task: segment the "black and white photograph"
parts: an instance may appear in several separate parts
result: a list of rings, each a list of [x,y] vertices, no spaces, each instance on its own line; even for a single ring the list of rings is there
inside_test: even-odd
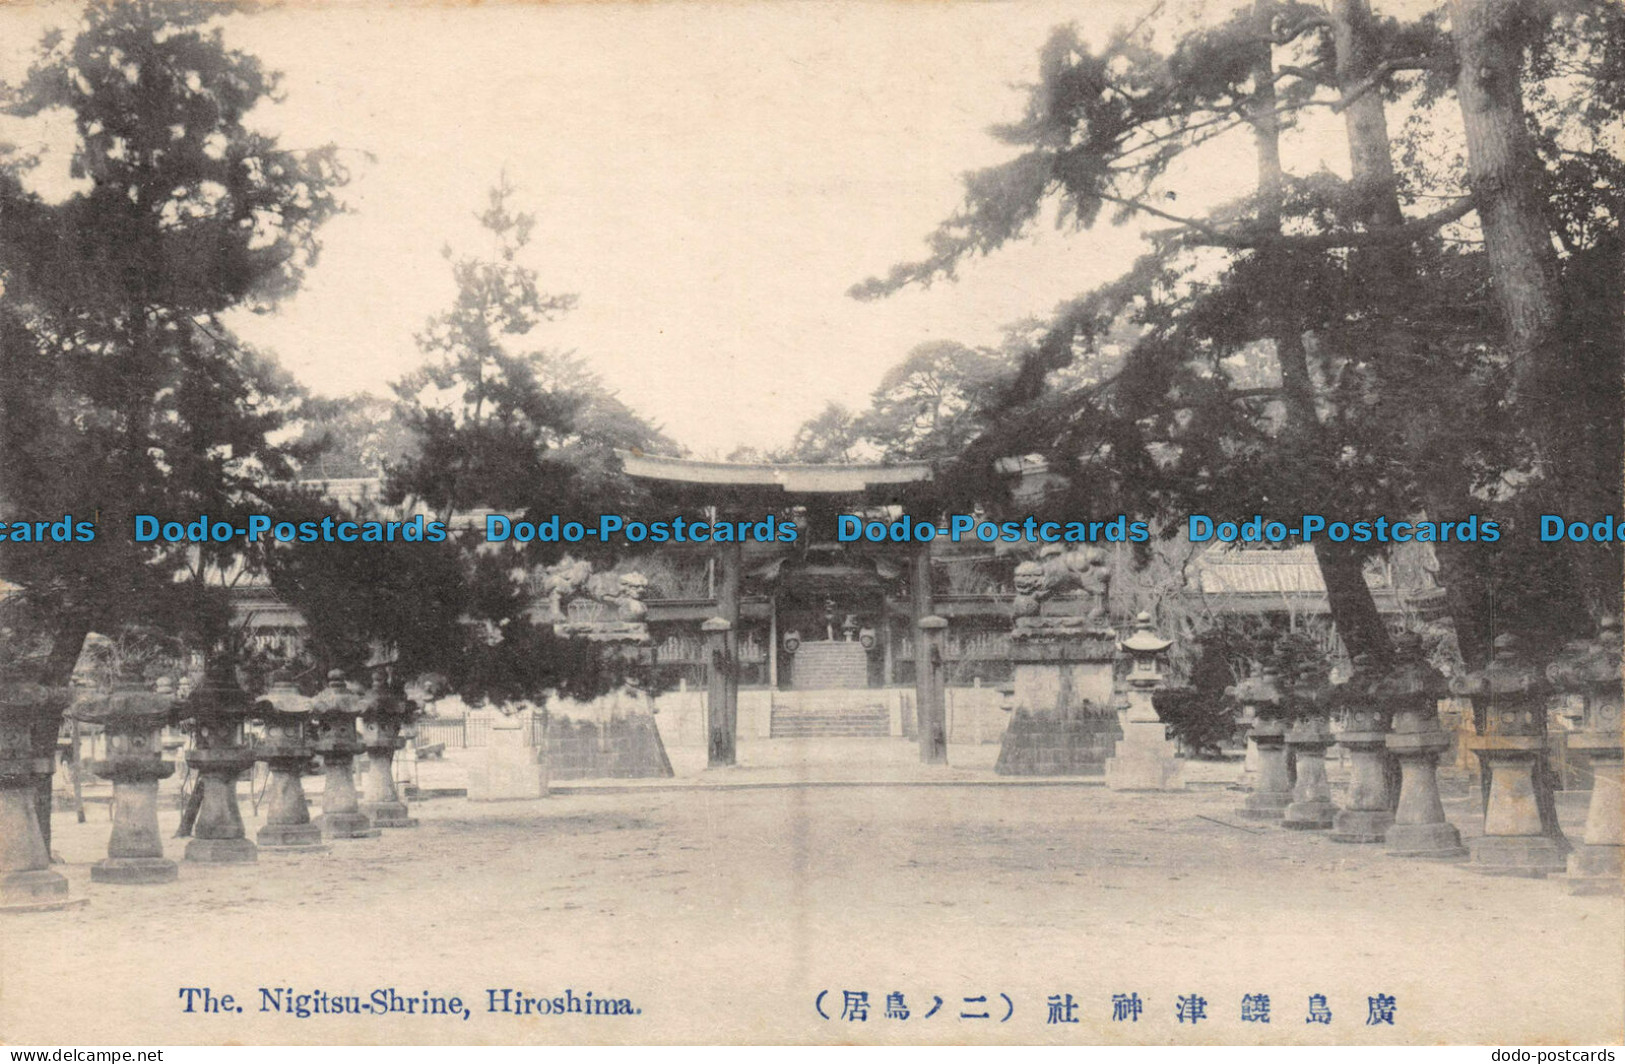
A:
[[[190,1061],[189,1047],[337,1047],[379,1061],[411,1046],[1147,1046],[1180,1058],[1226,1046],[1390,1046],[1487,1062],[1609,1061],[1625,1039],[1625,724],[1621,719],[1625,548],[1625,4],[1610,0],[8,0],[0,4],[0,1041],[12,1061]]]

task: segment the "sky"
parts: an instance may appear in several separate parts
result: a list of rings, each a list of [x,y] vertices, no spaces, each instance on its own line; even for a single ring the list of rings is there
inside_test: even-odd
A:
[[[227,20],[227,39],[283,73],[285,99],[252,117],[289,147],[340,144],[354,176],[342,195],[350,210],[322,230],[323,253],[302,291],[269,315],[238,314],[228,321],[241,337],[270,351],[317,394],[379,393],[422,360],[413,334],[454,296],[443,248],[482,250],[472,213],[504,172],[537,222],[526,256],[546,292],[577,294],[578,308],[532,334],[535,345],[577,351],[625,401],[698,456],[722,457],[739,445],[778,446],[831,399],[860,409],[886,369],[926,340],[997,343],[1003,327],[1118,275],[1142,249],[1139,223],[1072,234],[1048,229],[961,269],[959,279],[865,303],[845,296],[850,285],[924,253],[923,237],[960,202],[960,174],[1011,156],[986,128],[1018,117],[1049,28],[1078,20],[1092,39],[1143,14],[1145,4],[1036,0],[732,0],[726,3],[664,2],[392,6],[368,2],[287,5]],[[0,6],[0,77],[16,77],[45,25],[73,25],[76,7]],[[41,181],[66,171],[69,143],[49,129],[0,133],[45,151]],[[1213,170],[1215,191],[1235,177],[1221,158]],[[1251,171],[1245,152],[1233,157],[1243,183]]]

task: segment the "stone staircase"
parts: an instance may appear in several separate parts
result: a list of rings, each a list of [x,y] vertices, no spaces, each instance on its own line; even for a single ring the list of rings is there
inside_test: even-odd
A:
[[[833,641],[803,642],[795,655],[791,673],[794,688],[801,690],[864,689],[868,684],[868,654],[858,642]]]
[[[890,714],[884,703],[863,690],[796,690],[774,692],[770,733],[771,738],[889,737],[890,733]]]

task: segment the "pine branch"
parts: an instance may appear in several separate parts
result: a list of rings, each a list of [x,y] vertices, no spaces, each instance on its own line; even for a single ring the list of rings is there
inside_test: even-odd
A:
[[[1098,193],[1100,199],[1164,219],[1192,230],[1183,240],[1186,245],[1250,249],[1269,248],[1287,250],[1310,251],[1410,243],[1468,214],[1475,207],[1472,195],[1463,196],[1450,206],[1398,226],[1376,230],[1352,232],[1348,231],[1309,235],[1227,232],[1192,218],[1179,216],[1130,198]]]
[[[1388,75],[1397,71],[1410,70],[1430,70],[1441,69],[1440,64],[1425,57],[1402,57],[1386,60],[1378,65],[1369,76],[1346,91],[1339,102],[1333,105],[1334,112],[1341,112],[1365,95],[1379,86]]]

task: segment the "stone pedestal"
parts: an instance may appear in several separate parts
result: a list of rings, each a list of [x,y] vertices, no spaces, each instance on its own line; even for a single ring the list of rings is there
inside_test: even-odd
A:
[[[1296,830],[1325,830],[1332,827],[1337,808],[1330,798],[1330,787],[1325,768],[1325,755],[1333,740],[1327,719],[1319,715],[1310,715],[1297,719],[1288,730],[1285,741],[1294,753],[1297,775],[1292,794],[1292,801],[1283,812],[1281,823],[1283,827]]]
[[[399,735],[399,723],[368,722],[364,729],[364,739],[368,762],[364,778],[360,811],[370,818],[373,825],[379,828],[409,828],[418,826],[418,821],[409,815],[408,806],[399,795],[393,776],[393,760],[396,752],[404,747],[404,740]]]
[[[360,802],[353,775],[353,756],[360,750],[359,746],[325,750],[318,743],[317,750],[322,753],[325,777],[322,805],[321,827],[329,838],[361,839],[380,837],[381,831],[373,826],[371,819],[360,810]]]
[[[1437,782],[1437,756],[1451,745],[1451,738],[1438,724],[1437,716],[1430,711],[1426,716],[1419,713],[1396,715],[1396,730],[1387,737],[1387,747],[1400,759],[1401,787],[1394,823],[1385,832],[1384,841],[1390,856],[1450,860],[1467,857],[1468,851],[1462,844],[1459,832],[1445,817]]]
[[[1021,617],[1012,633],[1011,648],[1014,675],[1013,716],[1003,736],[995,772],[1006,775],[1103,775],[1107,759],[1121,733],[1113,703],[1113,666],[1116,640],[1114,631],[1093,628],[1082,617]]]
[[[1114,756],[1105,765],[1106,785],[1114,791],[1131,791],[1184,790],[1183,765],[1175,756],[1175,743],[1166,738],[1166,726],[1153,716],[1152,721],[1134,720],[1135,709],[1131,705],[1119,716],[1124,738],[1116,743]]]
[[[195,748],[187,754],[188,763],[200,776],[195,785],[201,789],[201,800],[192,830],[193,837],[186,847],[185,860],[198,863],[250,863],[257,860],[258,850],[254,843],[247,839],[237,794],[237,785],[241,775],[252,767],[256,759],[252,751],[245,746],[227,746],[218,748]]]
[[[123,884],[171,883],[178,877],[178,865],[165,857],[157,816],[159,782],[173,775],[176,767],[162,759],[162,728],[177,704],[173,684],[166,676],[150,691],[138,667],[129,663],[112,691],[82,694],[71,711],[77,723],[99,724],[104,730],[107,759],[91,763],[90,771],[113,784],[112,830],[106,858],[91,867],[93,881]]]
[[[1285,712],[1274,672],[1267,669],[1238,683],[1232,690],[1232,695],[1243,708],[1242,719],[1250,722],[1248,745],[1256,760],[1256,774],[1249,793],[1236,814],[1246,819],[1278,821],[1291,800],[1291,778],[1287,764],[1285,743],[1286,727]]]
[[[1444,677],[1426,662],[1420,638],[1410,632],[1396,638],[1394,664],[1371,688],[1372,699],[1392,710],[1392,725],[1384,744],[1400,761],[1401,781],[1394,821],[1383,836],[1389,856],[1455,861],[1468,856],[1457,829],[1447,821],[1440,798],[1437,779],[1438,755],[1452,746],[1452,737],[1444,728],[1438,712],[1438,701],[1449,693]]]
[[[356,724],[361,699],[348,688],[343,671],[334,670],[329,673],[326,686],[311,700],[310,713],[314,752],[321,756],[325,777],[320,825],[327,838],[363,839],[380,837],[381,832],[360,809],[360,801],[354,779],[353,758],[363,750]]]
[[[1570,747],[1586,752],[1590,756],[1593,772],[1592,792],[1582,843],[1568,858],[1566,877],[1572,894],[1620,894],[1625,888],[1625,795],[1622,791],[1622,770],[1625,766],[1619,733],[1580,733],[1569,736]]]
[[[1541,877],[1564,869],[1567,854],[1557,840],[1544,832],[1534,775],[1546,744],[1546,698],[1552,689],[1543,677],[1521,660],[1515,638],[1504,634],[1495,640],[1495,656],[1489,666],[1460,680],[1457,687],[1473,699],[1475,710],[1485,720],[1485,730],[1468,743],[1490,780],[1483,836],[1471,842],[1471,868],[1484,874]]]
[[[244,723],[255,711],[255,700],[238,684],[233,655],[227,650],[215,650],[206,661],[204,678],[181,705],[180,716],[189,723],[194,746],[187,752],[187,762],[198,774],[196,815],[191,826],[192,837],[185,850],[185,860],[197,863],[250,863],[257,860],[257,847],[246,836],[237,793],[238,778],[252,767],[257,758],[245,741]]]
[[[113,783],[113,826],[106,858],[92,866],[90,878],[98,883],[145,884],[172,882],[178,877],[178,863],[165,857],[157,819],[158,782],[173,775],[176,766],[161,759],[155,750],[148,758],[119,758],[91,763],[91,771]]]
[[[301,777],[310,769],[312,755],[310,737],[314,730],[311,713],[313,701],[301,695],[289,671],[279,670],[258,707],[264,726],[264,738],[257,752],[269,771],[264,797],[267,809],[266,822],[255,836],[259,845],[266,848],[308,850],[323,849],[321,829],[311,821]]]
[[[531,800],[547,797],[549,791],[548,768],[545,748],[537,745],[533,718],[528,712],[512,718],[487,713],[489,744],[479,757],[471,762],[468,772],[468,798],[472,801]]]
[[[301,777],[309,764],[309,753],[300,749],[265,752],[263,756],[270,770],[264,797],[267,809],[265,822],[256,835],[257,844],[263,848],[313,850],[322,849],[322,830],[311,819]]]
[[[1566,880],[1573,895],[1625,893],[1625,795],[1622,791],[1622,761],[1625,755],[1625,722],[1622,718],[1622,637],[1618,618],[1603,617],[1596,639],[1571,643],[1547,669],[1547,678],[1562,690],[1581,693],[1585,700],[1580,728],[1567,736],[1568,749],[1586,754],[1593,771],[1591,798],[1581,844],[1568,858]]]
[[[1355,671],[1348,681],[1333,688],[1328,697],[1338,715],[1341,728],[1337,741],[1349,752],[1351,763],[1351,780],[1346,804],[1338,809],[1333,818],[1331,840],[1344,843],[1381,843],[1394,820],[1385,768],[1388,752],[1386,741],[1390,722],[1390,711],[1373,697],[1372,688],[1379,677],[1363,655],[1355,660]]]
[[[1293,802],[1293,788],[1287,761],[1285,720],[1261,717],[1252,729],[1250,736],[1258,751],[1258,776],[1253,788],[1237,812],[1242,817],[1256,820],[1279,821],[1285,810]]]
[[[1483,836],[1471,842],[1473,870],[1488,874],[1540,878],[1565,869],[1565,855],[1555,840],[1542,833],[1533,777],[1537,756],[1544,743],[1536,737],[1492,736],[1477,737],[1471,747],[1481,760],[1484,772],[1490,775],[1491,783]]]
[[[38,820],[36,778],[43,772],[50,772],[51,760],[32,757],[30,715],[35,707],[35,699],[10,695],[5,688],[0,688],[0,912],[30,912],[60,910],[86,904],[86,898],[70,896],[68,879],[49,867],[50,861]],[[57,704],[57,715],[66,703],[65,691]]]
[[[1257,720],[1251,715],[1250,707],[1239,720],[1238,724],[1246,730],[1242,768],[1242,784],[1249,789],[1255,784],[1260,768],[1258,745],[1252,734],[1252,729]],[[1234,697],[1234,687],[1226,691],[1227,696]]]

